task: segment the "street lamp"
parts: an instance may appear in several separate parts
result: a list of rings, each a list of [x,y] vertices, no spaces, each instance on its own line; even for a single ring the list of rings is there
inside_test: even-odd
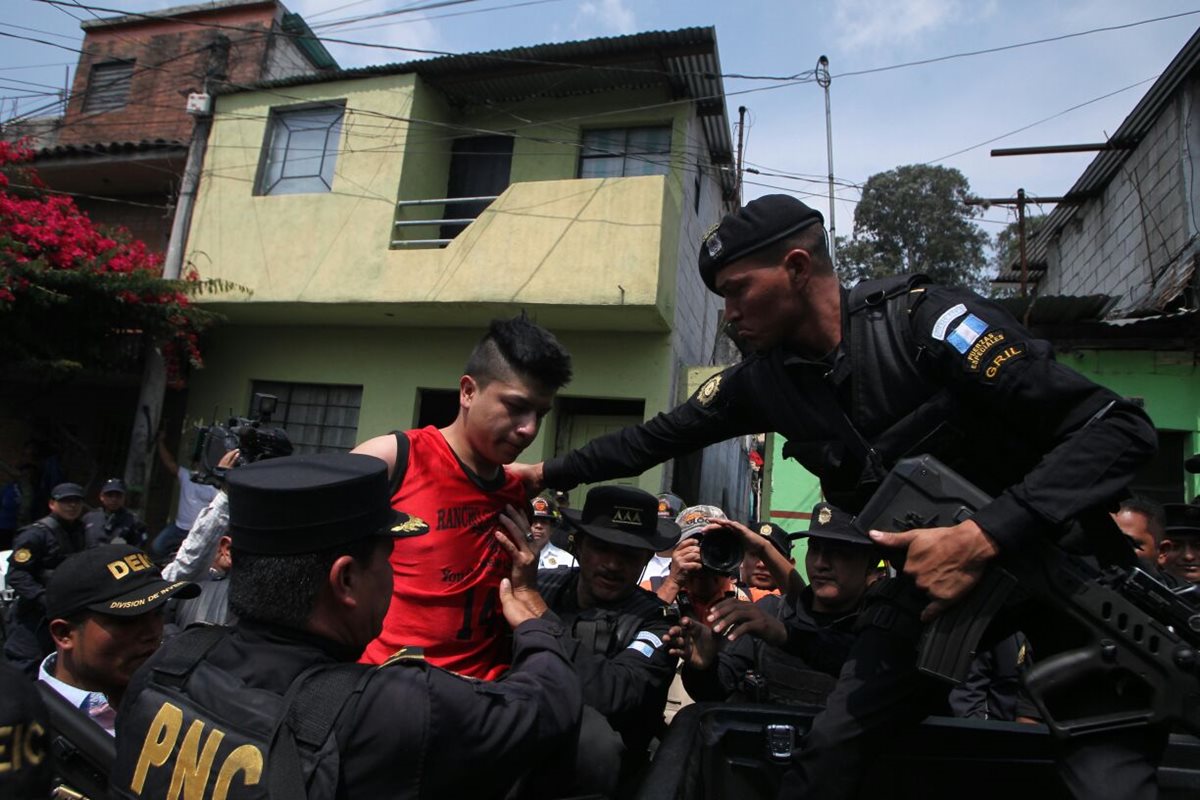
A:
[[[836,257],[834,177],[830,93],[831,76],[829,70],[829,62],[827,56],[821,55],[818,60],[815,72],[816,82],[823,88],[825,97],[827,148],[829,200],[828,231],[828,247],[831,265],[836,268]]]

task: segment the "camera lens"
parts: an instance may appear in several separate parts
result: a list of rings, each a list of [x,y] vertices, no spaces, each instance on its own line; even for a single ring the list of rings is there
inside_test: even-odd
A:
[[[700,543],[700,552],[702,565],[709,570],[725,574],[731,574],[737,571],[743,559],[743,550],[740,538],[735,532],[723,528],[705,533]]]

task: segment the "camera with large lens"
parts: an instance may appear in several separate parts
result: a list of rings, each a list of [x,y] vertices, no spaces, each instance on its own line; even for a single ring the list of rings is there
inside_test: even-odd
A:
[[[224,482],[226,470],[218,465],[226,453],[237,448],[239,452],[237,465],[293,454],[293,446],[284,428],[270,426],[270,419],[277,406],[277,397],[273,395],[256,393],[253,401],[257,416],[253,418],[243,417],[232,417],[223,425],[215,422],[208,426],[200,428],[197,443],[198,458],[201,468],[193,477],[197,482],[218,486]]]
[[[744,554],[741,537],[734,531],[727,528],[719,528],[703,533],[700,537],[700,554],[703,567],[722,574],[733,574],[737,572],[743,560]]]

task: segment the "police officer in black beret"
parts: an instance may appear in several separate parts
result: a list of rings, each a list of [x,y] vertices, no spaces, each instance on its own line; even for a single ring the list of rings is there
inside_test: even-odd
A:
[[[401,651],[379,667],[354,663],[380,629],[394,590],[389,558],[395,538],[428,535],[428,525],[390,509],[387,470],[383,461],[360,453],[284,457],[243,466],[229,475],[230,529],[233,540],[230,605],[240,618],[236,628],[194,627],[166,643],[136,675],[126,695],[117,726],[117,760],[110,786],[117,797],[211,796],[235,798],[502,797],[516,779],[573,737],[580,715],[580,683],[562,646],[563,629],[536,591],[536,559],[526,543],[527,521],[512,509],[495,536],[514,561],[512,577],[500,585],[502,612],[514,631],[512,670],[493,684],[463,677],[425,664],[419,652]]]
[[[972,518],[950,528],[921,529],[876,540],[908,551],[902,588],[890,600],[917,636],[919,615],[929,618],[965,595],[997,555],[1023,552],[1031,538],[1057,535],[1070,520],[1086,520],[1087,546],[1109,563],[1133,563],[1133,553],[1104,513],[1156,449],[1156,434],[1146,415],[1133,404],[1055,361],[1050,343],[1033,336],[1001,307],[964,288],[936,286],[919,274],[872,280],[845,290],[831,266],[821,214],[791,197],[771,194],[730,214],[701,242],[699,272],[709,289],[725,298],[725,320],[752,354],[705,383],[686,403],[643,424],[606,435],[571,453],[523,470],[528,486],[560,488],[640,473],[661,461],[740,435],[774,430],[788,439],[783,452],[820,478],[825,499],[855,514],[899,458],[924,453],[935,455],[996,499]],[[815,728],[790,785],[795,794],[852,795],[863,754],[850,745],[887,737],[868,734],[895,724],[896,716],[851,715],[840,689],[831,696],[822,724],[840,728],[823,738]],[[1153,792],[1154,771],[1149,761],[1160,737],[1129,736],[1130,757],[1101,758],[1093,769],[1069,770],[1065,778],[1076,793],[1133,798]],[[871,646],[897,651],[874,665],[888,674],[913,668],[912,649],[894,635]]]
[[[7,583],[17,597],[10,613],[8,635],[4,648],[4,655],[11,664],[31,677],[36,676],[38,666],[43,658],[55,649],[46,624],[44,593],[49,578],[66,557],[103,542],[98,538],[88,539],[82,520],[84,491],[78,484],[67,482],[52,487],[49,503],[49,514],[20,530],[14,540],[7,573]]]
[[[127,493],[124,481],[119,478],[109,478],[102,486],[99,492],[101,507],[84,514],[83,521],[88,538],[103,543],[122,542],[143,550],[147,543],[147,528],[138,515],[125,506]]]

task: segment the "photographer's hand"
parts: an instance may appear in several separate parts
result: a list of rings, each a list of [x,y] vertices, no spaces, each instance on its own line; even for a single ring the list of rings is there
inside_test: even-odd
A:
[[[785,594],[792,595],[797,594],[805,588],[805,583],[790,561],[772,545],[769,538],[755,532],[746,526],[730,519],[714,520],[705,531],[721,528],[733,530],[741,537],[744,552],[750,557],[762,560],[769,571],[776,584]]]
[[[668,604],[673,603],[686,582],[688,576],[702,568],[699,540],[694,537],[686,539],[677,546],[672,554],[670,570],[656,593],[660,600]]]
[[[240,457],[240,450],[236,448],[225,453],[217,464],[217,468],[225,470],[231,469],[238,465],[238,460]]]

